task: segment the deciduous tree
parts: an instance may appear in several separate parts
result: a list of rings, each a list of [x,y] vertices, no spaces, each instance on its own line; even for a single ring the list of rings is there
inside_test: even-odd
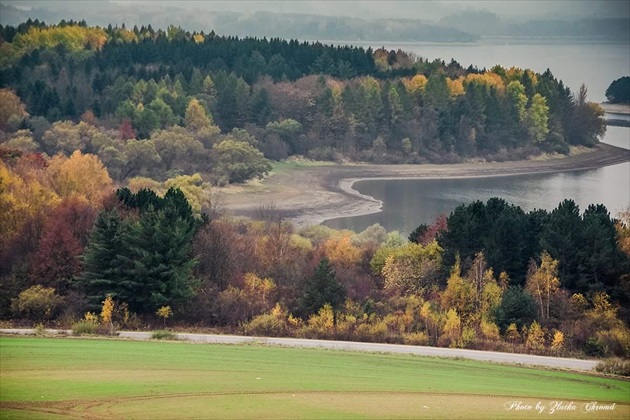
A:
[[[539,267],[533,259],[530,264],[530,269],[527,278],[526,288],[529,292],[536,300],[538,304],[540,320],[544,323],[548,321],[550,313],[550,303],[554,295],[558,290],[560,286],[560,282],[558,278],[558,261],[554,260],[546,251],[541,256],[541,262]]]
[[[29,115],[26,111],[26,108],[19,97],[17,96],[13,90],[4,88],[0,90],[0,130],[7,130],[10,122],[20,122]]]
[[[185,124],[187,129],[194,131],[198,131],[203,129],[208,128],[214,124],[212,118],[212,116],[208,114],[204,108],[197,99],[193,98],[189,103],[186,109],[185,120]]]
[[[52,179],[54,191],[61,197],[66,197],[77,196],[84,197],[93,207],[98,208],[106,196],[110,195],[112,191],[113,181],[109,176],[107,170],[96,155],[84,154],[77,150],[68,158],[58,155],[51,159],[48,169]]]
[[[218,178],[224,177],[230,183],[240,183],[254,177],[262,178],[271,169],[271,165],[264,157],[262,153],[247,143],[233,140],[228,138],[219,143],[214,145],[212,152],[217,165],[214,168],[214,172]]]

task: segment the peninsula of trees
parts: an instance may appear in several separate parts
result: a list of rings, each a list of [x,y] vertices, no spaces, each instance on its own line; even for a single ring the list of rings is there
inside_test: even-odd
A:
[[[606,91],[606,96],[609,102],[610,103],[615,104],[619,103],[624,104],[630,104],[630,76],[625,76],[620,78],[613,81],[609,86]]]
[[[15,27],[0,27],[0,82],[5,100],[0,122],[4,142],[26,150],[68,154],[77,149],[97,155],[118,182],[139,175],[163,181],[168,174],[212,173],[212,182],[238,182],[265,172],[266,163],[258,157],[276,160],[299,154],[317,159],[399,163],[454,162],[477,156],[495,160],[518,159],[549,150],[566,153],[571,145],[593,146],[605,129],[602,110],[586,98],[586,88],[574,94],[548,71],[539,75],[528,69],[494,67],[490,69],[463,68],[456,62],[428,61],[401,51],[377,50],[275,39],[238,38],[187,32],[172,26],[165,31],[144,27],[89,27],[83,22],[62,22],[51,27],[35,20]],[[235,176],[220,169],[218,154],[250,157],[259,169]]]

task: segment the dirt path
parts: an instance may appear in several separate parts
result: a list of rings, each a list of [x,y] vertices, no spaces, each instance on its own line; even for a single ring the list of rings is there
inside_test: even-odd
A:
[[[223,189],[220,193],[222,204],[228,214],[239,216],[255,217],[261,207],[272,205],[287,219],[300,226],[318,224],[326,220],[340,217],[373,213],[380,210],[382,203],[370,197],[363,196],[351,188],[354,182],[360,179],[397,179],[404,178],[425,179],[458,178],[518,175],[536,173],[550,173],[579,170],[588,170],[630,161],[630,151],[605,144],[600,144],[593,150],[567,157],[558,157],[510,162],[409,165],[384,165],[350,164],[323,166],[303,166],[277,172],[262,181],[251,183],[245,186]]]

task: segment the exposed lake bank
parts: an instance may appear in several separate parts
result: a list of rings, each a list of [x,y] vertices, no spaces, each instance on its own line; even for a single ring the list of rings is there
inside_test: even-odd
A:
[[[600,104],[600,105],[604,111],[608,114],[613,114],[630,115],[630,104],[613,104],[604,102]]]
[[[362,215],[378,212],[383,204],[374,198],[363,195],[351,188],[355,181],[370,179],[446,179],[522,175],[526,174],[549,173],[594,169],[626,162],[630,162],[630,150],[599,143],[597,147],[568,156],[546,156],[528,160],[505,162],[475,162],[455,164],[398,165],[344,164],[297,165],[276,171],[262,181],[251,182],[245,185],[220,189],[221,203],[228,213],[237,216],[255,217],[262,207],[272,205],[281,213],[282,217],[300,226],[319,224],[326,220],[353,215]]]

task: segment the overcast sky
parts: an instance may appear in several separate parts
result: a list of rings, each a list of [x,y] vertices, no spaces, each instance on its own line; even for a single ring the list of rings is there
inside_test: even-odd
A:
[[[452,13],[466,9],[487,10],[505,18],[513,17],[522,19],[535,18],[630,17],[630,0],[370,0],[349,0],[345,1],[321,0],[302,0],[294,1],[260,0],[249,1],[235,0],[217,0],[213,1],[193,0],[176,1],[156,0],[112,0],[117,3],[144,3],[148,8],[156,5],[189,8],[199,8],[209,10],[247,12],[264,11],[286,13],[302,13],[339,16],[350,16],[362,18],[405,18],[423,20],[437,20]],[[33,5],[50,9],[60,8],[65,9],[89,7],[90,3],[109,1],[105,0],[62,1],[50,0],[0,0],[4,4]]]
[[[486,9],[499,15],[510,16],[517,16],[572,15],[588,17],[596,16],[601,17],[628,17],[630,14],[630,0],[624,0],[514,0],[497,0],[461,1],[454,1],[463,7],[472,7],[480,9]]]
[[[219,0],[215,1],[201,1],[187,0],[170,3],[179,7],[193,7],[246,12],[251,11],[266,11],[296,13],[308,13],[330,15],[348,15],[358,17],[391,17],[421,19],[437,19],[454,12],[466,9],[484,9],[505,17],[557,17],[561,15],[575,17],[630,17],[630,0],[624,0],[382,0],[378,1],[356,0],[339,1],[323,0],[277,1],[278,0],[234,1]],[[115,0],[125,2],[125,0]]]

